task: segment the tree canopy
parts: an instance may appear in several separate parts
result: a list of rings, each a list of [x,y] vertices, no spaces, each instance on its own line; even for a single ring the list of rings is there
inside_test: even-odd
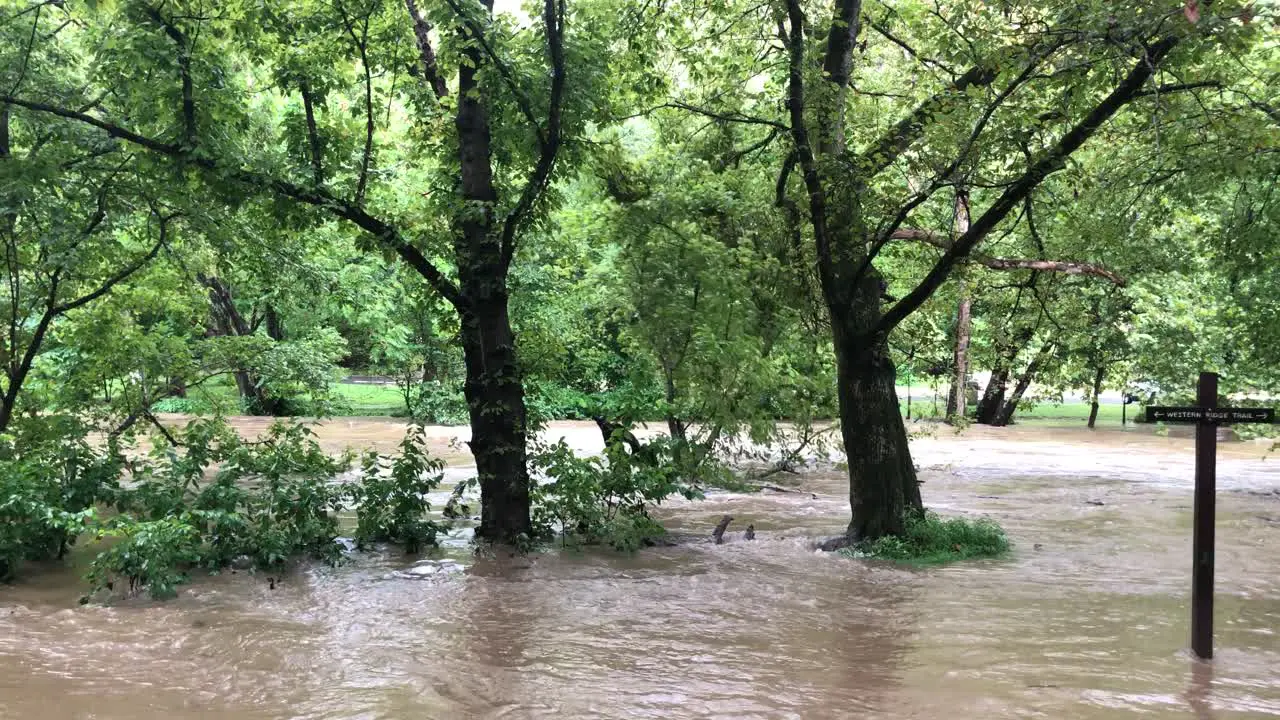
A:
[[[1260,401],[1280,390],[1280,247],[1276,239],[1280,56],[1275,8],[1242,0],[1135,2],[757,0],[541,0],[517,7],[485,0],[336,0],[281,3],[240,0],[3,0],[0,4],[0,235],[5,247],[0,434],[24,416],[88,418],[115,437],[147,426],[167,433],[155,414],[229,388],[232,412],[320,416],[340,408],[333,382],[351,372],[392,376],[406,412],[420,420],[469,423],[482,500],[480,536],[518,544],[538,535],[536,474],[570,461],[538,459],[531,433],[548,418],[594,419],[611,445],[613,478],[651,478],[672,493],[680,484],[649,467],[660,459],[694,484],[724,477],[724,461],[764,445],[787,466],[825,420],[835,420],[848,467],[852,518],[842,544],[901,534],[924,509],[896,389],[903,375],[941,378],[952,387],[950,415],[1002,426],[1028,405],[1076,390],[1095,402],[1108,389],[1184,398],[1198,369],[1221,369],[1226,392]],[[642,421],[663,424],[670,440],[646,448],[630,431]],[[967,387],[975,370],[990,376],[973,408]]]

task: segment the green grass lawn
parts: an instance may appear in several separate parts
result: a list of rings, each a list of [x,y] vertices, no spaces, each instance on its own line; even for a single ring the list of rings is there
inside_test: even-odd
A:
[[[1086,425],[1090,411],[1090,404],[1080,402],[1069,402],[1060,404],[1042,403],[1028,409],[1020,409],[1014,416],[1015,423],[1052,425]],[[924,419],[941,417],[945,412],[945,396],[940,395],[937,402],[937,411],[935,412],[933,393],[926,388],[922,393],[920,388],[912,388],[911,417]],[[1122,419],[1122,406],[1118,404],[1105,404],[1100,404],[1097,422],[1098,426],[1120,426]],[[1130,424],[1140,417],[1140,410],[1138,405],[1129,405],[1126,418]],[[907,406],[904,397],[901,404],[905,415]],[[901,394],[905,394],[905,388],[899,388]]]
[[[405,411],[402,397],[397,387],[388,385],[334,383],[331,387],[334,402],[330,413],[335,416],[403,417]],[[208,413],[220,411],[231,416],[240,412],[240,403],[234,384],[225,380],[221,383],[211,383],[192,390],[189,397],[183,401],[161,403],[157,410],[173,412]],[[1060,404],[1043,403],[1029,409],[1019,411],[1015,417],[1016,422],[1026,424],[1061,425],[1085,425],[1090,409],[1088,404],[1076,402]],[[932,391],[913,387],[912,418],[936,418],[945,410],[945,397],[939,397],[935,415]],[[1102,404],[1099,411],[1098,426],[1119,426],[1121,422],[1121,406],[1117,404]],[[1129,421],[1133,422],[1138,412],[1137,406],[1130,405],[1128,415]],[[905,400],[901,409],[906,412]]]
[[[331,387],[333,403],[329,413],[335,416],[403,416],[405,411],[403,399],[397,387],[380,385],[335,383]],[[159,403],[156,409],[163,412],[178,412],[206,414],[216,412],[232,415],[241,413],[241,404],[234,384],[229,382],[211,383],[192,389],[186,399],[172,399]]]

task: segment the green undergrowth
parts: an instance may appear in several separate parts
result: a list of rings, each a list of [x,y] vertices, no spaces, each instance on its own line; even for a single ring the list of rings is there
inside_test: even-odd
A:
[[[904,535],[883,537],[843,552],[853,557],[881,559],[903,564],[921,566],[941,565],[971,559],[1001,557],[1009,551],[1010,543],[1003,529],[995,522],[989,519],[943,518],[932,512],[927,512],[924,516],[908,518]]]
[[[72,545],[84,541],[98,545],[87,576],[91,590],[85,598],[111,599],[144,591],[156,599],[170,597],[197,572],[214,573],[229,567],[276,572],[295,559],[309,558],[336,564],[343,556],[337,517],[344,512],[356,515],[356,545],[394,544],[411,553],[434,547],[445,524],[432,520],[427,495],[441,483],[443,463],[429,455],[422,426],[411,425],[396,454],[366,453],[354,478],[339,480],[355,458],[325,454],[306,425],[277,421],[261,438],[245,440],[221,418],[198,419],[164,437],[153,437],[149,454],[113,441],[104,448],[87,443],[88,428],[65,418],[22,419],[13,432],[0,436],[0,582],[13,578],[25,565],[64,558]]]

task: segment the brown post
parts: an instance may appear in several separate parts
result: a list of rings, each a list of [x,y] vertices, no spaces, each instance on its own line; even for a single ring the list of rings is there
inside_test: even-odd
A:
[[[1213,613],[1213,586],[1215,531],[1216,456],[1217,428],[1213,423],[1202,420],[1196,428],[1196,467],[1194,509],[1193,554],[1193,576],[1191,638],[1193,652],[1201,659],[1212,659]],[[1203,408],[1214,408],[1217,404],[1218,374],[1210,372],[1202,372],[1199,379],[1198,405]]]

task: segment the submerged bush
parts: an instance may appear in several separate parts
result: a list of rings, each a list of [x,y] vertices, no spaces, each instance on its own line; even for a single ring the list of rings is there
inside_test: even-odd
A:
[[[362,546],[381,541],[402,544],[408,553],[416,553],[425,546],[437,544],[437,536],[444,528],[443,524],[427,519],[426,514],[432,508],[425,496],[436,489],[443,480],[444,462],[430,456],[426,449],[425,429],[420,425],[412,425],[399,446],[400,454],[389,460],[371,451],[364,456],[360,483],[351,490],[351,498],[356,505],[357,521],[356,540]]]
[[[294,556],[305,555],[332,562],[340,556],[336,513],[344,507],[345,491],[331,480],[348,465],[348,459],[331,457],[323,452],[307,426],[277,421],[258,441],[245,441],[221,419],[194,420],[174,438],[181,446],[158,443],[149,458],[132,463],[134,483],[117,494],[115,505],[120,514],[95,529],[98,538],[118,538],[117,543],[94,559],[89,577],[95,591],[126,583],[130,591],[146,589],[155,598],[171,597],[190,569],[200,567],[214,572],[239,561],[263,569],[278,568]]]
[[[578,457],[563,441],[534,453],[532,461],[535,468],[551,480],[534,488],[534,525],[544,537],[558,535],[563,543],[589,544],[604,543],[620,550],[631,551],[664,534],[664,528],[649,516],[649,509],[675,494],[692,500],[703,496],[697,474],[706,461],[701,457],[697,468],[684,461],[690,454],[685,447],[669,438],[661,438],[633,447],[621,442],[609,442],[602,456]]]
[[[308,427],[295,422],[277,421],[259,440],[245,440],[221,418],[192,420],[186,427],[154,438],[150,454],[127,459],[114,439],[99,449],[86,442],[87,427],[68,419],[48,417],[27,421],[0,439],[0,581],[12,578],[23,562],[59,559],[77,538],[86,534],[111,544],[92,561],[88,577],[93,593],[146,591],[156,598],[171,597],[193,570],[217,571],[230,566],[275,570],[300,555],[334,563],[340,559],[338,512],[355,509],[360,543],[380,541],[402,544],[412,552],[434,543],[443,525],[425,517],[430,508],[425,496],[441,482],[443,463],[428,455],[423,428],[411,427],[394,459],[369,453],[359,482],[344,485],[334,480],[351,466],[351,457],[326,455]],[[104,520],[98,510],[111,510]]]
[[[860,557],[871,557],[910,564],[927,565],[943,564],[966,559],[998,557],[1009,551],[1010,544],[1002,528],[992,520],[957,518],[943,519],[931,511],[922,516],[907,518],[903,536],[888,536],[863,544],[852,550],[850,554]]]
[[[22,563],[60,559],[74,542],[92,516],[95,503],[111,498],[115,494],[122,465],[113,443],[103,450],[93,449],[86,440],[87,428],[78,420],[65,416],[50,416],[16,419],[9,433],[0,436],[0,581],[11,579]]]

